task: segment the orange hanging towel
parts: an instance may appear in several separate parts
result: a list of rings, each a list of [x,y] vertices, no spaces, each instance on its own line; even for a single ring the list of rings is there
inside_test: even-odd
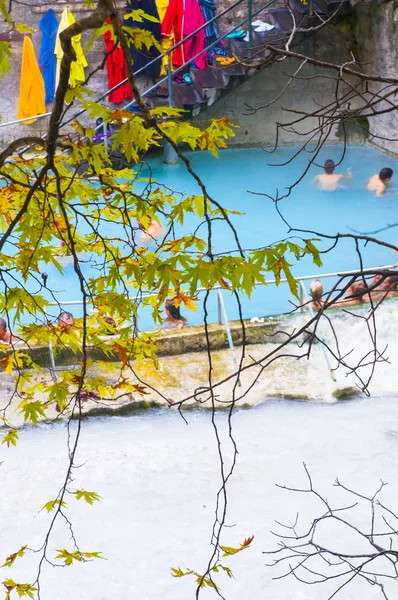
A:
[[[23,44],[22,62],[20,84],[20,95],[18,105],[18,119],[22,119],[46,113],[45,98],[45,90],[44,81],[36,58],[33,44],[30,38],[25,36]],[[24,123],[33,123],[37,119],[33,119]]]

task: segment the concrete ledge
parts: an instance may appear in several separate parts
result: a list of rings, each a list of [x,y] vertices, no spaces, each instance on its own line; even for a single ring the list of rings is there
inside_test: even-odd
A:
[[[184,354],[190,352],[202,352],[207,351],[207,344],[204,326],[189,326],[182,330],[161,331],[156,339],[158,349],[157,356],[172,356]],[[268,343],[279,343],[285,341],[287,337],[297,325],[297,316],[294,320],[277,316],[268,319],[263,323],[255,323],[245,322],[245,332],[246,344],[254,345]],[[209,324],[208,329],[211,350],[218,350],[228,348],[227,334],[223,325]],[[49,350],[47,346],[34,346],[28,352],[34,361],[41,366],[50,367]],[[81,353],[75,354],[66,347],[56,354],[56,365],[69,365],[74,364],[82,358]],[[107,356],[100,347],[88,347],[88,359],[114,362],[118,360],[118,355],[115,351],[111,356]],[[240,322],[230,322],[231,334],[235,346],[242,346],[244,337]],[[110,337],[106,340],[107,346],[112,346],[115,338]]]

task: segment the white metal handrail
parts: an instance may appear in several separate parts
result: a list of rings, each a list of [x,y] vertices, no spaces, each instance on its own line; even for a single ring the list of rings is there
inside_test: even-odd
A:
[[[299,282],[308,280],[330,278],[331,277],[342,277],[355,275],[359,273],[362,274],[378,272],[393,269],[398,267],[398,263],[394,264],[363,269],[359,269],[348,271],[344,271],[321,274],[294,277],[295,280]],[[63,306],[84,304],[82,300],[78,300],[74,301],[50,302],[48,306]],[[222,286],[215,286],[210,290],[203,288],[197,288],[196,293],[206,292],[214,290],[223,290]],[[156,293],[144,292],[140,295],[132,299],[137,300],[143,297],[152,297],[157,295]],[[255,286],[269,285],[273,285],[277,283],[276,279],[271,280],[267,280],[263,283],[256,283]],[[281,278],[278,283],[285,283],[289,281],[285,278]]]
[[[314,314],[311,304],[307,300],[307,296],[304,281],[316,278],[321,279],[325,278],[357,275],[359,272],[362,274],[370,272],[381,272],[398,267],[398,263],[395,264],[379,267],[368,268],[363,270],[347,271],[313,275],[296,277],[295,279],[300,283],[301,290],[311,316]],[[210,291],[205,288],[199,288],[196,293],[212,291],[217,289],[218,321],[220,325],[224,324],[233,365],[236,374],[239,377],[237,361],[234,350],[234,345],[228,317],[223,298],[221,286],[214,286]],[[49,352],[51,364],[51,372],[54,382],[57,378],[55,360],[51,339],[49,342]],[[77,301],[53,302],[49,303],[49,306],[54,306],[63,307],[83,304],[83,300],[75,300]],[[322,338],[321,337],[322,347],[328,369],[332,379],[336,381],[334,373],[329,361]],[[146,297],[156,296],[152,293],[144,293],[134,298],[136,300]],[[276,284],[276,279],[266,281],[265,284],[260,283],[254,285]],[[285,278],[281,278],[279,282],[283,283],[289,281]],[[238,386],[242,385],[238,377]]]

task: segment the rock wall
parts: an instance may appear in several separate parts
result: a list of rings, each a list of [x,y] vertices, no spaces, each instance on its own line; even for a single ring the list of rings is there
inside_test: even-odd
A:
[[[374,2],[361,2],[356,5],[353,13],[352,26],[355,36],[355,45],[356,55],[363,64],[366,72],[376,75],[398,78],[398,49],[397,45],[398,33],[398,3],[394,0],[383,1],[379,0]],[[370,136],[369,140],[381,148],[398,155],[398,110],[394,110],[372,117],[369,121]],[[374,91],[383,89],[386,84],[373,84],[370,88]],[[391,104],[384,102],[376,110],[387,110],[391,108]],[[397,97],[393,95],[388,99],[397,104]],[[372,138],[372,134],[377,137]]]
[[[300,112],[311,113],[323,105],[327,105],[334,94],[335,82],[329,77],[337,75],[335,71],[329,71],[307,64],[299,71],[299,77],[293,80],[282,95],[283,90],[289,81],[289,75],[295,73],[302,61],[290,58],[280,62],[276,62],[260,71],[233,92],[225,95],[206,112],[199,115],[198,121],[203,122],[212,118],[219,118],[225,116],[240,126],[230,143],[234,145],[251,146],[273,146],[276,139],[276,124],[292,122],[301,116]],[[295,52],[321,60],[343,63],[349,60],[354,38],[353,32],[337,25],[331,25],[312,37],[308,38],[298,46],[294,48]],[[283,144],[295,144],[308,138],[304,133],[319,125],[318,120],[310,118],[303,123],[299,123],[279,130],[278,143]],[[337,128],[333,128],[329,138],[331,142],[339,140]],[[363,141],[355,134],[351,141]],[[255,113],[249,107],[258,109]]]
[[[300,72],[301,79],[295,79],[280,99],[268,106],[271,101],[278,98],[289,79],[288,74],[294,73],[300,63],[296,60],[289,59],[266,68],[255,75],[232,93],[224,96],[205,113],[199,115],[198,121],[202,123],[212,118],[225,116],[240,126],[231,144],[246,146],[271,146],[275,143],[276,123],[287,122],[300,115],[286,111],[292,110],[310,113],[320,105],[326,105],[334,94],[334,84],[332,80],[318,77],[322,74],[332,76],[336,74],[307,64]],[[320,60],[341,64],[352,59],[351,52],[369,74],[397,77],[398,73],[398,3],[393,0],[376,0],[369,2],[360,0],[349,14],[341,17],[333,24],[304,42],[293,50]],[[357,143],[366,140],[391,153],[398,155],[398,110],[394,110],[362,120],[358,126],[349,127],[349,141]],[[318,124],[313,120],[308,120],[305,127],[299,125],[279,131],[279,144],[293,144],[303,140],[302,134]],[[338,128],[333,128],[328,141],[332,142],[340,139]],[[387,101],[379,105],[378,110],[385,110],[393,108]],[[373,84],[369,87],[374,91],[383,89],[386,84]],[[340,109],[354,109],[359,102],[344,106]],[[267,106],[254,113],[248,107],[257,108]],[[388,99],[395,102],[393,95]],[[369,135],[365,131],[368,127]]]

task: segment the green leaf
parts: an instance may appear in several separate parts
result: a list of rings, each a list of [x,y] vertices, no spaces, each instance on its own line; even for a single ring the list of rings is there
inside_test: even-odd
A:
[[[53,501],[49,501],[40,509],[39,513],[45,510],[49,513],[57,506],[66,507],[67,503],[65,501],[55,500],[51,500]]]
[[[10,447],[10,445],[16,446],[17,445],[17,441],[19,437],[17,430],[10,430],[4,437],[1,443],[3,444],[7,444],[7,447]]]
[[[100,501],[102,499],[100,495],[99,495],[95,492],[91,492],[84,490],[77,490],[73,493],[76,495],[76,499],[78,500],[82,499],[86,502],[91,505],[96,501]]]
[[[24,414],[24,421],[27,422],[27,421],[31,422],[35,425],[37,425],[39,417],[46,417],[45,413],[43,409],[44,405],[43,403],[39,401],[27,402],[23,401],[20,406],[21,410],[19,411]]]
[[[69,552],[67,549],[63,548],[64,549],[57,549],[56,552],[58,553],[55,558],[63,561],[65,565],[71,565],[74,561],[79,562],[84,562],[89,561],[95,558],[107,560],[103,557],[101,552],[82,552],[77,550],[73,552]]]
[[[26,596],[34,600],[34,593],[39,589],[32,584],[26,583],[17,583],[12,579],[8,578],[1,583],[7,588],[6,600],[9,600],[11,591],[15,590],[20,598]]]
[[[145,20],[156,23],[159,23],[159,19],[153,16],[148,14],[142,9],[136,9],[129,12],[124,15],[124,19],[126,20],[130,18],[134,21],[138,22],[142,22]]]

